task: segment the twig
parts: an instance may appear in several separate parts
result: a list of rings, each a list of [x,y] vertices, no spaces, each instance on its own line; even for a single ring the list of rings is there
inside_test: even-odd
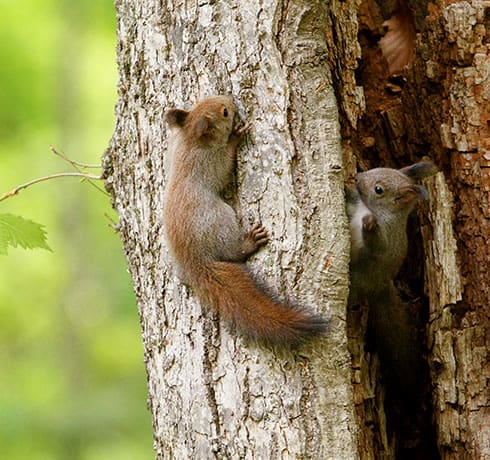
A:
[[[53,153],[69,163],[74,166],[76,166],[87,169],[97,169],[101,167],[101,165],[90,164],[86,164],[78,162],[69,158],[63,153],[56,150],[54,146],[50,144],[50,149]]]
[[[10,197],[17,195],[21,190],[26,188],[37,183],[61,177],[81,177],[82,179],[95,180],[101,180],[103,177],[78,172],[59,173],[41,177],[20,185],[16,187],[12,190],[0,196],[0,202]]]
[[[107,196],[109,196],[111,195],[102,188],[95,183],[89,178],[87,180],[88,184],[89,184],[103,194]],[[97,180],[102,180],[102,177],[97,177]]]
[[[108,213],[104,213],[105,217],[109,220],[109,224],[108,226],[113,229],[114,232],[117,233],[120,231],[120,223],[116,222]]]
[[[81,163],[70,159],[63,153],[56,150],[54,146],[51,144],[50,149],[53,153],[69,163],[79,172],[82,173],[84,172],[79,168],[90,169],[100,169],[102,165],[93,165]],[[89,184],[102,193],[107,196],[110,195],[102,188],[90,180],[87,180]]]

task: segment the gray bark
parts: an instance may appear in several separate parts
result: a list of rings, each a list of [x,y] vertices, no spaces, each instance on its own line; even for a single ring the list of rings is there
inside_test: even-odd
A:
[[[365,39],[363,49],[364,63],[368,69],[362,72],[367,104],[365,128],[356,133],[366,148],[356,154],[363,166],[378,166],[380,161],[388,165],[406,165],[426,154],[442,170],[436,177],[428,180],[430,198],[423,221],[422,231],[425,257],[425,291],[429,299],[426,331],[434,436],[441,459],[463,459],[490,458],[489,362],[490,298],[488,272],[490,257],[489,195],[490,191],[488,123],[490,92],[488,32],[489,4],[478,0],[454,2],[447,0],[432,2],[409,0],[405,2],[376,1],[365,0],[360,13],[370,37],[381,32],[383,22],[394,10],[389,5],[404,5],[414,12],[418,30],[413,63],[403,72],[404,82],[399,93],[390,94],[385,63],[380,62],[379,48]],[[379,397],[372,388],[378,379],[361,378],[370,375],[362,343],[356,342],[357,348],[352,347],[355,365],[361,368],[360,377],[354,380],[356,400],[362,400],[359,420],[383,427],[382,404],[370,402]],[[382,435],[361,428],[361,450],[366,451],[365,458],[378,458],[380,449],[370,449],[375,441],[388,452],[392,450]],[[379,7],[387,8],[387,17],[380,17]],[[354,329],[363,330],[361,318]]]
[[[430,306],[428,331],[429,359],[433,388],[433,402],[438,445],[442,459],[490,458],[490,422],[489,393],[490,363],[488,356],[490,345],[490,295],[488,270],[490,265],[490,235],[489,214],[490,178],[489,133],[488,129],[490,90],[490,50],[488,46],[489,2],[471,1],[440,3],[437,17],[434,13],[420,41],[420,50],[414,70],[418,80],[425,86],[440,85],[440,92],[418,106],[433,119],[428,125],[435,155],[447,165],[444,177],[438,176],[431,187],[433,198],[430,207],[432,230],[424,229],[425,248],[428,255],[426,275]]]
[[[348,235],[344,209],[342,160],[337,106],[328,63],[325,30],[336,11],[321,1],[278,2],[253,0],[200,3],[147,0],[116,2],[118,13],[118,60],[120,75],[116,130],[104,160],[107,182],[120,218],[119,226],[138,301],[157,458],[284,458],[357,459],[357,437],[351,385],[351,360],[347,350],[346,305],[348,278]],[[206,96],[225,93],[234,95],[242,119],[251,122],[251,131],[239,152],[234,198],[237,211],[245,227],[258,220],[270,231],[270,243],[248,263],[254,273],[283,298],[309,305],[332,318],[327,336],[295,351],[280,351],[245,342],[199,302],[178,280],[167,251],[162,228],[163,199],[166,180],[166,131],[163,114],[170,106],[186,107]],[[350,99],[360,99],[354,87],[350,86]],[[348,97],[344,108],[348,113]]]

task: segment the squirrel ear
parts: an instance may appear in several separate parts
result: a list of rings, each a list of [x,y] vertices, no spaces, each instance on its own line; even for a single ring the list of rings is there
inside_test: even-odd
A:
[[[188,111],[180,109],[169,109],[165,114],[165,118],[168,124],[172,127],[177,126],[181,127],[184,125],[185,121],[186,120],[189,113]]]
[[[417,195],[417,198],[420,200],[428,200],[429,198],[429,194],[427,190],[424,186],[415,184],[416,185],[412,185],[413,188]]]
[[[194,133],[196,138],[200,138],[202,136],[207,133],[210,127],[210,123],[209,119],[205,116],[201,116],[197,121],[195,124],[194,129]]]
[[[417,200],[425,200],[429,198],[427,190],[422,185],[413,184],[402,187],[397,190],[397,194],[395,198],[397,204],[400,208],[408,206],[415,202]]]
[[[419,180],[432,175],[437,172],[437,168],[433,163],[429,162],[419,162],[407,167],[400,169],[400,172],[414,180]]]

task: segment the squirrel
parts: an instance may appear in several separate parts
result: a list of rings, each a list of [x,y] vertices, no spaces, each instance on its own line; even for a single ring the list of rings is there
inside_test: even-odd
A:
[[[428,199],[428,193],[424,187],[415,182],[436,173],[436,168],[431,162],[419,162],[399,170],[388,168],[376,168],[357,174],[355,178],[355,188],[347,188],[347,208],[351,237],[351,303],[364,300],[375,293],[382,285],[391,283],[397,274],[406,255],[408,243],[406,231],[408,218],[418,201]]]
[[[268,242],[268,233],[261,224],[255,224],[247,234],[241,229],[234,210],[222,197],[223,191],[232,180],[236,159],[237,146],[249,128],[249,124],[233,125],[236,109],[232,98],[227,96],[218,96],[204,99],[189,111],[175,108],[167,111],[165,116],[170,129],[169,153],[171,157],[170,174],[164,208],[164,227],[169,248],[178,267],[181,280],[190,286],[201,302],[213,308],[250,338],[276,344],[296,344],[326,331],[327,319],[305,309],[277,302],[270,297],[253,280],[244,263],[253,254]]]
[[[400,298],[393,282],[406,256],[408,243],[406,230],[408,218],[418,201],[429,199],[427,190],[416,182],[435,173],[438,169],[430,162],[419,162],[399,170],[388,168],[376,168],[357,174],[355,178],[355,187],[346,189],[346,208],[349,220],[351,239],[350,285],[349,306],[367,303],[369,307],[368,324],[368,333],[374,340],[376,348],[389,371],[397,379],[400,388],[413,390],[417,386],[412,384],[414,379],[418,378],[417,372],[421,351],[417,339],[410,311]]]

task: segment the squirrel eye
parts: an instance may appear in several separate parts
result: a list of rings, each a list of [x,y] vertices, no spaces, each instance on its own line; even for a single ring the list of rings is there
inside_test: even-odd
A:
[[[381,195],[383,193],[383,189],[380,185],[376,185],[374,188],[374,190],[377,195]]]
[[[228,110],[229,109],[225,108],[223,110],[223,115],[224,117],[228,117]]]

